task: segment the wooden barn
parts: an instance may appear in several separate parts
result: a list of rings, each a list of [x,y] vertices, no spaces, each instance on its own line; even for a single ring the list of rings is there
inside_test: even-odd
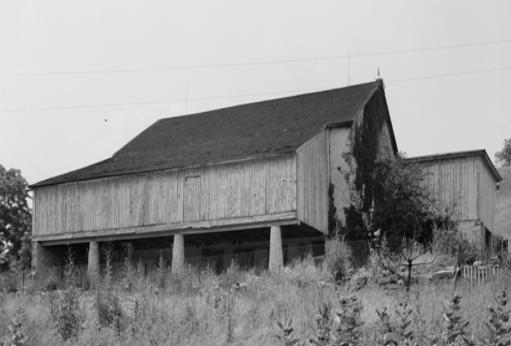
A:
[[[360,146],[370,140],[368,146],[378,160],[394,159],[397,149],[382,80],[371,83],[242,105],[196,114],[161,119],[145,130],[106,160],[32,185],[34,196],[33,238],[34,254],[33,267],[37,274],[46,268],[62,264],[66,246],[72,245],[77,254],[76,259],[87,263],[90,280],[97,280],[102,259],[100,248],[107,241],[119,250],[126,243],[131,244],[134,256],[148,266],[157,262],[160,253],[172,260],[172,271],[179,272],[186,263],[197,263],[206,260],[218,270],[227,267],[234,257],[242,266],[267,266],[272,270],[294,258],[309,252],[320,256],[324,250],[323,240],[334,212],[337,219],[344,220],[343,208],[351,203],[343,172],[357,165],[357,157],[353,153],[354,141]]]
[[[475,150],[416,157],[408,159],[410,163],[419,164],[424,171],[426,184],[434,200],[438,210],[451,215],[458,224],[459,229],[471,240],[478,244],[484,249],[490,252],[498,252],[502,250],[507,250],[507,242],[495,234],[496,191],[502,178],[488,156],[485,150]]]

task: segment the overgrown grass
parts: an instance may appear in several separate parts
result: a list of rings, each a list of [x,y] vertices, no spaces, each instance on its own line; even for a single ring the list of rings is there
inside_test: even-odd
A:
[[[320,344],[319,336],[328,328],[329,340],[325,345],[393,345],[392,340],[398,345],[455,345],[451,341],[464,339],[477,345],[508,345],[502,341],[507,336],[507,298],[500,293],[508,287],[511,280],[508,276],[478,287],[469,287],[461,282],[454,288],[451,283],[414,285],[408,293],[398,289],[384,289],[372,284],[355,291],[349,285],[337,286],[328,270],[316,264],[309,258],[277,274],[246,272],[233,266],[222,275],[216,275],[208,270],[197,271],[190,269],[180,276],[171,276],[168,268],[161,268],[153,276],[141,277],[135,266],[125,265],[131,277],[108,283],[108,287],[100,287],[96,290],[85,290],[74,287],[55,292],[35,290],[15,293],[4,291],[0,296],[0,340],[9,346],[13,334],[26,345],[266,345],[311,345],[311,339]]]

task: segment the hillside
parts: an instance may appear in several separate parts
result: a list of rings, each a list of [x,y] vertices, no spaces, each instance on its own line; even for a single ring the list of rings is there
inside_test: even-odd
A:
[[[499,172],[502,176],[503,180],[500,184],[500,188],[497,192],[497,200],[496,223],[496,232],[503,235],[507,238],[511,238],[511,167],[507,167],[505,168],[499,168]]]

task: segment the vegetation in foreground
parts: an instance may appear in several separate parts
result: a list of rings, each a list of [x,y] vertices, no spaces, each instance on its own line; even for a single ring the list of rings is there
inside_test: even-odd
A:
[[[506,290],[511,280],[507,275],[479,287],[470,287],[460,281],[455,287],[451,281],[435,284],[427,282],[412,286],[407,293],[398,286],[385,288],[371,282],[359,290],[355,278],[342,285],[334,284],[329,270],[308,258],[289,267],[279,273],[256,275],[252,272],[242,271],[233,266],[219,276],[207,270],[188,272],[180,277],[171,276],[166,268],[145,279],[134,267],[126,266],[124,278],[113,281],[107,274],[102,286],[96,290],[84,290],[73,285],[72,268],[68,268],[66,289],[46,291],[37,288],[16,293],[3,293],[0,297],[0,334],[5,345],[287,345],[509,345],[508,312]]]

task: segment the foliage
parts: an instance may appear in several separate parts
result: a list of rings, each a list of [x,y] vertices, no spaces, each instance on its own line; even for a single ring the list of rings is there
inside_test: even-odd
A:
[[[418,346],[455,346],[468,345],[458,336],[462,335],[472,342],[480,335],[485,335],[485,340],[475,340],[476,346],[505,345],[509,326],[507,298],[501,295],[494,301],[491,292],[500,287],[509,287],[511,276],[501,276],[492,282],[473,287],[460,283],[455,292],[464,298],[461,302],[457,297],[453,302],[452,286],[433,282],[412,286],[409,293],[397,288],[383,288],[370,284],[354,293],[348,285],[336,285],[329,279],[326,269],[307,260],[276,274],[244,272],[233,266],[228,278],[222,279],[210,271],[187,271],[186,276],[190,284],[181,284],[170,278],[164,290],[157,289],[157,282],[149,277],[136,278],[138,284],[131,290],[122,289],[123,277],[114,278],[109,287],[113,301],[105,303],[108,317],[102,325],[99,320],[96,302],[98,290],[103,299],[108,291],[100,286],[97,291],[82,291],[74,288],[48,293],[27,291],[0,295],[0,335],[11,338],[11,318],[20,305],[26,314],[20,329],[24,336],[30,335],[27,345],[284,345],[286,341],[294,342],[293,346],[316,345],[353,345]],[[243,289],[235,289],[226,284],[242,278]],[[61,335],[73,335],[66,342]],[[281,337],[276,340],[274,331]],[[488,325],[483,324],[488,315]],[[441,304],[447,299],[449,304]]]
[[[489,307],[489,318],[487,323],[485,323],[487,330],[487,335],[483,341],[484,346],[511,346],[511,328],[509,325],[509,311],[507,307],[508,300],[506,291],[503,290],[495,299],[495,303],[494,306]]]
[[[406,162],[403,157],[399,157],[394,162],[378,165],[375,175],[376,182],[375,187],[374,211],[371,216],[374,230],[381,230],[383,236],[387,238],[392,249],[399,248],[402,238],[412,238],[420,243],[425,244],[432,240],[432,233],[435,226],[443,226],[447,221],[434,212],[434,204],[429,191],[424,184],[424,174],[419,166]]]
[[[157,278],[158,288],[160,289],[164,289],[166,285],[166,279],[167,270],[163,256],[160,250],[160,254],[158,259],[157,272]]]
[[[133,247],[131,243],[124,244],[125,254],[122,267],[123,281],[123,288],[128,291],[132,291],[134,284],[134,278],[136,277],[135,268],[133,264]]]
[[[12,346],[22,346],[26,344],[29,340],[27,335],[26,324],[26,316],[24,311],[20,306],[15,312],[14,318],[12,320],[9,326],[9,330],[10,334],[7,340],[7,345]]]
[[[412,320],[412,315],[413,311],[410,307],[407,301],[399,302],[396,312],[397,318],[397,334],[403,346],[415,346],[417,345],[413,331],[411,328]]]
[[[121,330],[122,309],[121,308],[119,299],[117,294],[110,288],[107,287],[103,290],[98,290],[96,293],[96,306],[98,317],[98,322],[101,327],[111,327],[119,334]]]
[[[85,315],[82,307],[80,304],[78,290],[72,287],[65,290],[50,294],[50,314],[57,334],[65,341],[77,337],[81,329]]]
[[[464,320],[460,313],[461,307],[460,309],[461,295],[455,295],[450,302],[448,307],[443,316],[445,320],[445,324],[443,338],[442,342],[447,346],[456,345],[464,345],[471,346],[475,344],[469,339],[468,334],[467,328],[469,327],[469,322]]]
[[[104,274],[103,283],[105,287],[110,288],[111,285],[113,281],[113,269],[112,265],[113,259],[113,251],[111,243],[107,243],[102,249],[103,249],[105,262]]]
[[[318,313],[316,316],[315,336],[310,338],[310,342],[314,345],[319,346],[356,346],[361,344],[361,330],[362,322],[360,316],[362,310],[362,306],[359,301],[354,295],[348,298],[343,298],[339,297],[339,302],[340,306],[332,319],[332,306],[330,302],[324,303],[320,306]]]
[[[386,238],[380,241],[378,246],[371,249],[372,262],[377,266],[377,269],[381,271],[383,276],[404,283],[407,292],[409,290],[413,281],[413,271],[416,266],[424,264],[423,257],[430,252],[430,246],[426,246],[411,238],[402,238],[402,244],[398,252],[391,250],[387,243]]]
[[[362,323],[360,316],[362,308],[361,304],[355,296],[352,296],[348,298],[339,298],[340,306],[338,312],[337,310],[335,319],[336,325],[334,329],[334,337],[335,341],[334,345],[343,346],[355,346],[360,345],[360,338],[361,340],[360,330]]]
[[[28,184],[21,174],[19,170],[13,169],[7,169],[0,165],[0,269],[4,270],[19,261],[22,270],[30,268],[31,228],[31,215],[27,200],[30,198],[28,194]]]
[[[467,264],[472,264],[480,255],[480,250],[477,245],[472,242],[462,233],[456,227],[449,227],[444,229],[436,229],[433,236],[435,240],[432,249],[434,252],[447,255],[454,256],[458,267]]]
[[[351,250],[349,246],[342,240],[337,237],[333,237],[333,238],[325,240],[325,264],[330,272],[331,272],[336,282],[340,283],[348,277],[349,272],[352,267],[350,256]]]
[[[391,318],[387,311],[387,307],[381,310],[376,309],[376,313],[378,317],[379,321],[379,328],[378,332],[379,336],[378,344],[382,346],[398,346],[398,340],[396,332],[395,333],[395,328],[391,322]]]
[[[316,346],[326,346],[331,345],[331,335],[332,325],[331,316],[332,306],[330,302],[327,302],[322,304],[319,308],[318,312],[315,319],[315,326],[314,330],[315,336],[310,338],[311,343]]]
[[[280,334],[276,335],[276,338],[280,341],[281,341],[283,346],[292,346],[299,345],[301,344],[300,340],[292,335],[294,330],[292,326],[292,319],[288,319],[281,322],[277,322],[279,329]]]
[[[402,156],[398,156],[393,162],[385,161],[380,162],[373,167],[372,176],[373,182],[369,185],[358,186],[353,178],[354,173],[348,173],[346,177],[351,193],[351,205],[345,209],[346,219],[345,225],[341,225],[338,232],[348,244],[358,244],[352,251],[359,255],[369,254],[369,249],[364,250],[361,244],[366,244],[367,248],[374,245],[376,240],[385,238],[391,251],[398,252],[403,244],[403,238],[412,239],[421,244],[426,245],[433,240],[433,232],[435,228],[451,227],[452,223],[448,214],[435,210],[433,201],[425,184],[423,171],[417,166],[406,161]],[[358,167],[357,171],[362,168]]]
[[[503,166],[507,167],[511,166],[511,138],[509,138],[504,140],[504,144],[502,150],[499,151],[495,153],[495,159],[497,163],[502,165]]]

